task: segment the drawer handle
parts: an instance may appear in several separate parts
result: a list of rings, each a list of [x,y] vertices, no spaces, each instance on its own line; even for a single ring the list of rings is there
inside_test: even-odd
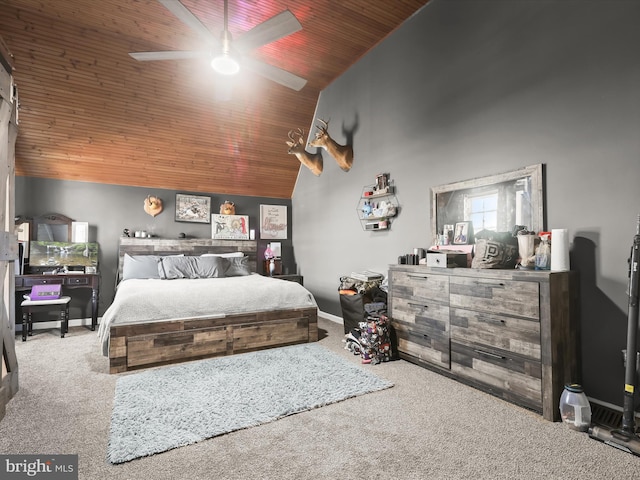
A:
[[[425,309],[429,307],[428,305],[421,304],[410,302],[408,302],[408,305],[411,307],[419,308],[421,309]]]
[[[484,316],[480,316],[479,319],[481,321],[487,323],[501,326],[505,326],[506,325],[506,321],[502,319],[495,319],[490,317]]]
[[[474,349],[474,352],[478,353],[478,354],[486,356],[497,359],[504,360],[506,359],[506,357],[488,352],[482,350],[476,349]]]
[[[506,287],[504,282],[495,282],[478,280],[475,283],[480,286],[486,286],[491,287],[502,288]]]
[[[430,277],[428,275],[420,274],[412,274],[410,273],[406,275],[409,277],[409,278],[422,280],[426,280]]]

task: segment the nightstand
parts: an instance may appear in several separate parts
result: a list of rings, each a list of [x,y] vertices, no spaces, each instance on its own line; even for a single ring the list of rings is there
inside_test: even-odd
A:
[[[272,278],[296,282],[300,284],[301,285],[303,285],[303,276],[294,274],[285,274],[283,275],[274,275]]]

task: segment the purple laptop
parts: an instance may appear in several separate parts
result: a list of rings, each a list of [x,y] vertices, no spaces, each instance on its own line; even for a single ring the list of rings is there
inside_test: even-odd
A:
[[[60,298],[61,292],[61,284],[48,284],[46,285],[34,285],[29,296],[31,301],[46,300],[52,300]]]

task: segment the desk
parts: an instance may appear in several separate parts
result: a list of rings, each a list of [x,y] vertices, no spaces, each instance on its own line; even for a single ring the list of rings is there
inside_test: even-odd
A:
[[[15,275],[15,292],[22,292],[31,291],[32,285],[49,284],[61,284],[63,291],[67,288],[90,288],[92,291],[92,314],[91,331],[95,330],[97,323],[98,308],[99,288],[99,274],[70,273],[68,274],[49,274]]]

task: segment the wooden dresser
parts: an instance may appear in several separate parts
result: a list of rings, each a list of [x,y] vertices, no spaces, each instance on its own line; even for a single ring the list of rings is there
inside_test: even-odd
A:
[[[576,283],[571,272],[555,272],[508,270],[483,270],[464,268],[433,268],[424,266],[392,265],[389,270],[388,309],[397,338],[400,357],[404,359],[439,372],[511,402],[541,413],[546,420],[559,420],[559,400],[565,383],[580,382],[579,347],[579,331]]]

